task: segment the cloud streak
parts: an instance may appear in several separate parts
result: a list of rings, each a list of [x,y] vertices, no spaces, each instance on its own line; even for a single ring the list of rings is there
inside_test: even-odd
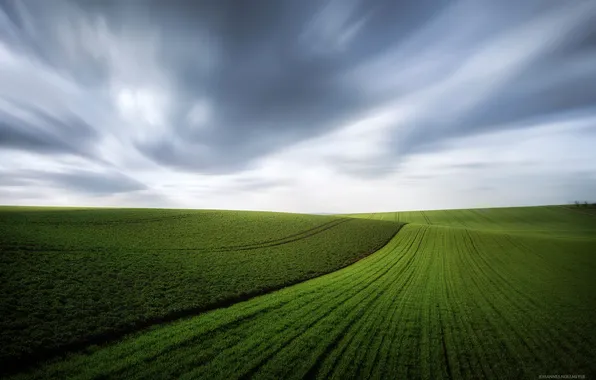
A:
[[[458,182],[446,183],[438,167],[452,167],[463,178],[472,178],[472,173],[483,172],[487,184],[474,183],[479,195],[524,204],[535,198],[521,187],[519,196],[504,197],[505,184],[527,172],[523,162],[534,162],[535,183],[565,178],[571,166],[594,171],[595,154],[590,143],[596,142],[593,124],[596,87],[587,84],[596,81],[596,6],[591,2],[530,1],[522,3],[461,0],[448,3],[430,0],[397,4],[387,0],[304,2],[261,0],[240,3],[233,1],[151,1],[142,2],[57,0],[49,4],[32,1],[0,1],[0,160],[0,168],[12,179],[0,181],[0,192],[11,202],[69,202],[52,191],[34,193],[39,185],[72,193],[76,202],[135,204],[127,194],[146,194],[137,198],[150,203],[187,207],[255,208],[319,212],[377,208],[450,207],[451,200],[470,199]],[[542,143],[531,146],[537,154],[527,158],[520,143],[507,164],[496,164],[504,147],[501,135],[516,142],[528,136]],[[552,204],[569,200],[561,185],[542,199]],[[590,179],[570,185],[569,192],[590,194]],[[427,203],[420,202],[413,194],[426,194]],[[392,200],[402,193],[405,204]],[[439,183],[449,196],[436,191]],[[532,134],[540,129],[546,137]],[[29,195],[20,199],[17,190]]]

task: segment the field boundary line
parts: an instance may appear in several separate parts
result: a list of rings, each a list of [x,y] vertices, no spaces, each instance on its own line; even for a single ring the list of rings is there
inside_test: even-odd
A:
[[[301,278],[279,285],[268,287],[254,291],[245,293],[207,305],[176,311],[160,316],[134,322],[128,325],[95,335],[91,335],[79,340],[51,348],[44,348],[25,354],[0,359],[0,375],[5,376],[13,375],[23,371],[32,369],[47,361],[66,356],[71,353],[80,352],[91,346],[102,346],[119,340],[127,336],[136,334],[155,326],[174,322],[182,319],[194,317],[215,310],[229,307],[233,305],[317,278],[327,274],[333,273],[352,265],[361,260],[379,251],[393,240],[406,224],[405,223],[398,226],[397,230],[382,245],[375,247],[362,255],[355,261],[349,262],[330,272],[324,273],[311,277]],[[354,218],[345,218],[346,223]]]

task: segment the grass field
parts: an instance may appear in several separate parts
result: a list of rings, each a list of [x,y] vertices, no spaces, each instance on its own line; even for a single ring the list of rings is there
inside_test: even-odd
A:
[[[140,328],[223,306],[339,269],[381,248],[399,230],[400,224],[327,216],[255,212],[117,209],[58,209],[3,207],[0,211],[0,272],[1,278],[0,367],[25,365],[62,352],[113,339]]]
[[[388,244],[372,255],[346,268],[243,302],[131,335],[121,341],[90,349],[16,376],[20,378],[198,378],[221,379],[244,378],[390,378],[459,379],[495,378],[500,379],[538,378],[542,375],[596,375],[596,216],[560,206],[508,209],[460,210],[354,215],[362,218],[409,222]]]
[[[485,209],[440,210],[358,214],[349,214],[345,216],[378,220],[395,221],[464,228],[479,230],[488,230],[512,234],[582,238],[594,238],[596,223],[596,207],[550,206],[536,207],[497,208]]]

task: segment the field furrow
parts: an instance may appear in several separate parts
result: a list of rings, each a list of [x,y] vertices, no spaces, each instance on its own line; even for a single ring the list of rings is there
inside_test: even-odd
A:
[[[0,274],[2,278],[0,334],[0,373],[22,369],[43,360],[119,339],[129,334],[160,324],[192,316],[268,293],[347,266],[381,249],[402,226],[393,222],[322,216],[249,212],[152,210],[62,210],[23,208],[0,209]]]
[[[320,219],[320,224],[304,219],[290,233],[211,246],[214,262],[206,252],[188,251],[200,256],[204,266],[195,273],[212,275],[214,286],[221,287],[227,280],[232,284],[255,267],[270,268],[273,258],[279,267],[275,279],[283,282],[306,261],[320,260],[320,267],[329,260],[337,265],[340,253],[354,261],[342,261],[344,268],[252,299],[134,333],[116,342],[81,350],[12,376],[16,379],[72,378],[135,379],[157,378],[262,379],[354,379],[419,378],[423,379],[534,378],[547,374],[596,375],[596,298],[593,272],[596,268],[596,218],[559,206],[518,209],[450,210],[415,212],[358,214],[342,218]],[[376,247],[399,221],[409,222],[381,248],[370,256],[353,255],[353,244],[386,228],[368,247]],[[191,255],[176,256],[169,273],[186,267],[182,265]],[[255,279],[263,286],[262,276],[274,273],[265,271]],[[220,260],[235,259],[236,268]],[[120,261],[129,252],[120,250]],[[187,293],[190,301],[199,295]]]
[[[513,235],[459,228],[410,224],[406,226],[380,251],[347,268],[280,291],[133,336],[92,353],[75,355],[67,360],[49,364],[30,374],[20,377],[127,378],[170,377],[223,379],[240,378],[287,379],[314,378],[423,378],[427,379],[534,378],[541,374],[558,373],[595,374],[596,366],[592,361],[596,340],[596,313],[581,306],[594,303],[594,296],[587,291],[566,299],[573,290],[594,283],[588,273],[579,271],[574,278],[558,277],[552,267],[569,246],[553,244],[554,253],[543,253],[543,246]],[[559,291],[545,294],[543,284],[558,280]],[[588,260],[587,253],[577,247],[576,255]]]

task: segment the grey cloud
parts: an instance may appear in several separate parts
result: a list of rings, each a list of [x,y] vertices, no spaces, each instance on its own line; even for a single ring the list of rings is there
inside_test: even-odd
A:
[[[35,182],[35,181],[32,180],[28,178],[15,177],[11,176],[6,173],[4,173],[0,172],[1,176],[0,177],[0,188],[5,187],[15,187],[28,186]]]
[[[88,156],[88,150],[93,141],[97,136],[97,131],[85,121],[73,114],[68,114],[61,117],[55,116],[39,108],[27,105],[7,102],[3,107],[0,103],[0,148],[15,148],[44,153],[70,153]]]
[[[536,33],[535,39],[530,43],[544,45],[539,54],[511,72],[508,78],[491,90],[489,96],[479,99],[474,107],[462,113],[451,114],[452,109],[470,100],[475,103],[475,86],[482,86],[495,80],[489,76],[477,78],[453,89],[456,91],[444,97],[445,102],[436,102],[431,112],[426,112],[411,123],[415,126],[406,131],[396,130],[391,143],[397,148],[394,152],[396,159],[412,153],[442,150],[447,139],[501,130],[512,127],[519,128],[525,125],[531,125],[530,121],[556,119],[561,113],[582,112],[593,113],[592,107],[596,102],[596,87],[589,85],[596,75],[596,29],[589,15],[596,16],[596,7],[586,3],[574,4],[575,17],[561,17],[561,27],[569,28],[572,32],[550,28],[551,38],[559,33],[558,40],[548,44],[548,36],[541,36]],[[563,7],[559,8],[555,7],[534,15],[537,19],[544,18],[542,27],[546,27],[548,17],[555,19],[558,12],[574,13]],[[510,45],[514,55],[516,49],[534,49],[534,46],[516,46],[517,41],[511,39]],[[494,65],[499,65],[499,59],[507,62],[509,52],[503,48],[503,57],[495,57]],[[534,31],[526,25],[520,25],[520,36]]]
[[[95,194],[108,194],[143,190],[147,188],[144,184],[119,173],[97,173],[85,171],[73,171],[75,172],[44,174],[39,176],[61,186],[77,191]]]
[[[50,6],[33,7],[28,2],[6,2],[5,13],[15,45],[29,46],[28,54],[75,78],[83,86],[109,81],[118,65],[137,65],[140,72],[146,68],[134,60],[146,58],[140,49],[155,39],[154,55],[174,87],[173,109],[169,115],[169,134],[137,143],[136,148],[157,162],[190,170],[213,173],[230,172],[244,168],[253,159],[312,136],[326,133],[362,112],[374,102],[343,81],[342,72],[366,56],[380,52],[385,48],[378,41],[390,41],[394,30],[406,31],[416,26],[394,6],[382,1],[331,2],[327,5],[316,2],[269,1],[247,3],[230,1],[206,2],[173,1],[167,3],[152,1],[142,3],[111,1],[59,2]],[[197,131],[187,122],[186,115],[197,97],[208,97],[213,108],[208,128]],[[419,5],[408,8],[416,14],[433,13],[433,9]],[[330,54],[311,54],[315,46],[325,47]],[[389,12],[405,22],[396,22],[385,17]],[[118,56],[124,47],[130,47],[129,57]],[[210,146],[208,152],[197,154],[201,144]],[[349,33],[350,43],[340,41]],[[341,50],[331,47],[341,43]],[[326,18],[330,23],[322,26]],[[131,62],[119,62],[127,58]]]
[[[549,16],[582,6],[587,15],[595,13],[588,3],[566,5],[557,0],[488,2],[464,0],[450,3],[436,0],[394,2],[386,0],[314,1],[271,0],[239,1],[126,1],[110,0],[66,1],[0,0],[0,40],[16,53],[76,87],[89,96],[86,102],[108,104],[106,112],[119,113],[106,94],[113,83],[134,86],[153,84],[169,96],[165,127],[152,129],[129,123],[143,132],[143,138],[131,137],[122,130],[109,131],[101,122],[34,104],[27,106],[27,90],[19,91],[19,117],[0,107],[0,147],[50,154],[67,153],[90,156],[108,133],[121,140],[122,149],[135,149],[158,164],[208,174],[231,173],[249,168],[256,159],[309,138],[324,135],[385,102],[412,99],[417,106],[426,100],[418,95],[459,77],[444,94],[436,95],[406,128],[396,125],[388,145],[392,153],[380,155],[379,159],[343,159],[332,162],[340,171],[364,178],[383,176],[394,172],[405,156],[419,152],[441,150],[448,139],[494,131],[509,125],[519,127],[519,121],[548,117],[596,105],[596,87],[587,85],[596,75],[596,26],[587,18],[580,20],[568,36],[545,47],[521,67],[514,67],[487,95],[476,89],[496,79],[491,76],[465,72],[508,61],[508,54],[530,51],[541,41],[530,40],[525,46],[511,40],[492,60],[482,57],[483,50],[499,44],[499,38]],[[100,192],[109,192],[111,187],[79,173],[73,177],[54,177],[59,183],[89,190],[96,185]],[[194,125],[187,116],[194,104],[204,98],[210,107],[201,126]],[[467,108],[461,105],[471,100],[475,105]],[[450,113],[461,106],[465,111]],[[0,50],[0,74],[3,64]]]
[[[101,22],[91,14],[85,14],[80,7],[81,3],[74,1],[33,2],[29,1],[5,0],[0,4],[0,37],[17,52],[30,59],[38,61],[50,66],[61,75],[73,78],[82,85],[96,85],[107,79],[109,72],[105,61],[108,57],[102,55],[102,39],[107,31]]]
[[[146,185],[123,174],[112,171],[103,171],[99,172],[86,170],[56,171],[55,172],[49,171],[27,170],[16,172],[5,171],[0,173],[4,180],[0,181],[0,187],[5,186],[19,186],[19,184],[26,184],[32,187],[36,187],[41,190],[48,185],[71,191],[92,195],[105,195],[132,192],[148,189]]]

